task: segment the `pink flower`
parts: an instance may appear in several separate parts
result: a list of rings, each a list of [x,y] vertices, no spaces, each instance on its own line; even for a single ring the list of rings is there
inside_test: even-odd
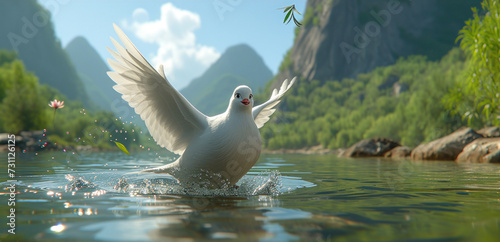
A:
[[[57,99],[54,99],[54,101],[52,101],[48,104],[50,108],[51,107],[56,109],[60,108],[63,108],[64,106],[64,101],[57,101]]]

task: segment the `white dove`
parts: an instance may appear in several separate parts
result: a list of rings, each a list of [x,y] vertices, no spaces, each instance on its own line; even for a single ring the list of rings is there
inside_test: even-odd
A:
[[[270,118],[274,111],[273,107],[279,103],[280,99],[295,81],[295,77],[290,83],[285,79],[279,91],[275,89],[269,100],[262,104],[254,107],[254,101],[251,89],[244,85],[237,87],[230,98],[229,105],[224,113],[209,117],[199,111],[178,91],[167,81],[161,64],[158,71],[152,67],[118,26],[114,24],[115,30],[125,47],[112,38],[111,40],[118,51],[108,50],[116,60],[107,59],[113,71],[106,73],[116,84],[114,88],[145,122],[148,129],[157,144],[181,156],[175,162],[157,168],[141,171],[145,172],[168,173],[177,179],[181,185],[186,186],[196,185],[211,188],[227,188],[232,186],[244,176],[257,161],[261,152],[261,137],[258,129],[262,127]]]

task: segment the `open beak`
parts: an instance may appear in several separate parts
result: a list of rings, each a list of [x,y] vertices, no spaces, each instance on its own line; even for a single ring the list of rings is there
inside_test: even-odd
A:
[[[246,98],[242,100],[241,103],[245,105],[251,104],[250,103],[250,101]]]

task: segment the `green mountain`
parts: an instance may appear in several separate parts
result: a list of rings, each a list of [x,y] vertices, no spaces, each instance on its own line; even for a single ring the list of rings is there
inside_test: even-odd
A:
[[[209,67],[201,76],[195,79],[185,88],[180,92],[198,109],[208,115],[215,115],[222,112],[227,108],[230,96],[227,94],[233,92],[235,87],[242,85],[246,85],[253,89],[253,93],[258,93],[259,89],[264,87],[267,81],[272,78],[272,72],[265,64],[260,56],[249,46],[245,44],[240,44],[227,49],[216,62]]]
[[[47,84],[59,90],[70,99],[82,101],[87,107],[92,103],[89,99],[86,93],[82,82],[68,56],[61,46],[60,41],[56,38],[53,25],[50,19],[50,13],[34,0],[24,0],[22,1],[0,1],[0,49],[16,50],[19,59],[22,60],[27,70],[32,72],[38,77],[41,84]]]
[[[111,105],[113,101],[118,102],[114,100],[122,101],[120,95],[112,87],[115,83],[105,74],[110,70],[96,50],[92,47],[84,37],[75,37],[65,48],[65,50],[68,54],[72,62],[77,70],[80,77],[83,81],[86,90],[90,98],[103,109],[112,111]]]
[[[479,6],[480,1],[453,0],[386,1],[378,0],[341,0],[337,1],[323,0],[309,0],[302,22],[303,26],[296,29],[294,44],[281,64],[279,72],[267,85],[266,92],[279,85],[286,78],[298,76],[299,80],[290,93],[286,95],[272,119],[261,131],[266,149],[299,148],[319,145],[330,148],[346,147],[364,138],[387,137],[397,140],[408,146],[414,146],[445,134],[466,123],[452,111],[447,102],[448,91],[456,88],[456,83],[464,77],[465,58],[462,52],[454,48],[458,32],[472,15],[471,7]]]
[[[75,37],[65,48],[65,49],[83,81],[86,90],[92,101],[97,104],[102,109],[111,111],[123,121],[130,121],[143,129],[146,129],[145,123],[126,102],[122,99],[120,94],[113,89],[115,83],[108,77],[107,72],[110,70],[102,58],[84,37]]]

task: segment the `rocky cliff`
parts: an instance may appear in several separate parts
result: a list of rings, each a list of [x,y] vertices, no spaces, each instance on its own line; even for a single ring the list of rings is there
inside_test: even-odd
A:
[[[431,60],[438,60],[454,46],[458,31],[464,25],[464,21],[472,16],[471,6],[480,6],[480,1],[456,0],[420,0],[416,1],[408,0],[309,0],[307,6],[303,21],[303,27],[297,29],[294,44],[285,58],[275,79],[272,87],[279,85],[283,79],[292,77],[297,75],[306,80],[318,80],[322,82],[356,76],[361,73],[365,73],[379,66],[384,66],[392,64],[399,58],[411,55],[425,55]]]

